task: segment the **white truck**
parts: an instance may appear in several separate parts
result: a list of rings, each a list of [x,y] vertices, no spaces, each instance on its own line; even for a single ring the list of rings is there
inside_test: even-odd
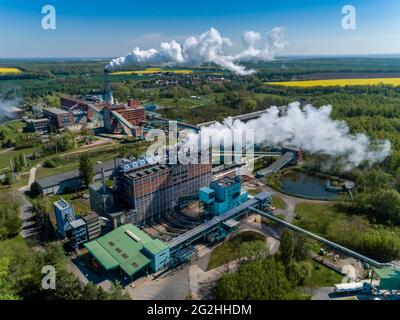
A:
[[[371,292],[372,288],[370,284],[366,282],[352,282],[350,283],[345,283],[335,284],[334,287],[334,293],[339,294],[354,294],[359,293],[359,294],[363,293],[366,294]]]

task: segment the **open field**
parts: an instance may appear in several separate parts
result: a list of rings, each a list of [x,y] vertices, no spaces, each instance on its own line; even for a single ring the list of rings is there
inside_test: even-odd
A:
[[[312,87],[327,87],[338,86],[342,87],[349,86],[366,86],[387,85],[400,86],[400,78],[360,78],[358,79],[338,79],[316,80],[295,81],[277,82],[266,82],[267,85],[276,85],[288,87],[305,87],[303,88]]]
[[[208,270],[210,270],[232,261],[233,261],[239,258],[240,246],[245,242],[261,241],[264,242],[266,241],[263,235],[250,231],[246,231],[235,236],[217,247],[212,251],[208,266]]]
[[[325,204],[303,203],[299,203],[296,207],[295,212],[302,218],[299,220],[295,220],[294,224],[309,231],[317,234],[324,237],[327,236],[328,230],[329,225],[334,222],[340,220],[351,221],[352,216],[346,214],[342,212],[333,204]],[[369,222],[365,221],[366,225]]]
[[[310,266],[309,270],[309,274],[307,274],[302,285],[304,287],[313,288],[333,286],[335,284],[342,282],[343,276],[335,271],[315,261],[310,259],[305,262]]]
[[[297,75],[297,80],[313,80],[346,79],[366,79],[389,78],[400,78],[400,72],[317,72],[315,73]]]
[[[15,138],[18,134],[17,130],[22,129],[25,127],[25,123],[23,121],[19,120],[13,120],[15,121],[11,121],[4,123],[0,124],[0,131],[4,131],[5,135],[6,133],[7,138],[15,139]]]
[[[28,155],[35,153],[33,152],[39,151],[39,147],[33,147],[35,148],[30,148],[26,149],[3,151],[5,150],[0,151],[0,172],[3,170],[8,170],[10,163],[10,158],[13,159],[13,158],[25,153],[26,156],[30,156]]]
[[[0,67],[0,75],[7,74],[21,74],[22,72],[22,71],[16,68],[10,68],[4,67]]]
[[[274,195],[273,194],[272,201],[272,206],[279,209],[283,209],[283,210],[287,208],[287,206],[283,199],[281,197]]]
[[[129,71],[125,71],[113,72],[112,75],[124,75],[137,74],[135,75],[144,74],[150,74],[163,73],[170,72],[168,73],[183,74],[190,74],[194,72],[192,70],[178,69],[172,69],[152,68],[146,68],[148,69],[141,70]]]

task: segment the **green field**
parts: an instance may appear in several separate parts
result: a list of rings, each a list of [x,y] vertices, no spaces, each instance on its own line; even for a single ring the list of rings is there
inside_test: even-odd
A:
[[[284,200],[280,197],[276,195],[273,195],[272,198],[272,206],[279,209],[283,209],[283,210],[287,208],[287,206]]]
[[[82,199],[82,198],[71,200],[74,196],[75,192],[71,193],[68,193],[60,195],[56,195],[49,198],[49,202],[52,203],[61,199],[61,198],[65,200],[71,204],[73,208],[75,213],[77,216],[84,215],[88,214],[90,211],[90,204],[89,199]],[[88,193],[88,192],[87,188],[86,190],[80,190],[79,193],[84,193],[82,194]]]
[[[295,212],[300,216],[301,220],[295,220],[294,223],[300,227],[317,234],[322,236],[326,236],[329,224],[338,220],[344,220],[351,221],[351,217],[338,210],[334,204],[323,204],[305,203],[301,203],[296,206]]]
[[[60,154],[53,155],[40,159],[40,163],[47,159],[57,156],[58,157],[63,157],[63,165],[59,166],[55,168],[49,168],[41,167],[37,169],[36,175],[37,179],[53,175],[70,171],[79,168],[79,155],[83,153],[88,153],[93,163],[99,161],[103,162],[112,160],[117,156],[121,154],[121,148],[124,146],[128,152],[132,151],[133,152],[142,153],[146,148],[146,144],[140,143],[133,143],[124,145],[119,144],[109,145],[85,149],[80,153],[76,153],[73,155],[64,155],[68,153],[74,152],[74,150],[65,152],[64,154],[60,153]],[[79,151],[77,148],[75,151]]]
[[[35,148],[31,148],[18,150],[11,150],[7,151],[3,150],[0,149],[0,171],[5,171],[9,170],[10,164],[10,158],[13,158],[20,155],[21,154],[25,153],[26,156],[35,152],[39,150],[39,146]]]
[[[250,231],[246,231],[235,236],[231,239],[218,246],[212,251],[208,266],[208,270],[210,270],[235,260],[238,259],[239,249],[242,243],[247,242],[257,241],[261,241],[266,242],[265,237],[257,233]]]
[[[0,131],[4,131],[6,134],[8,138],[13,139],[18,135],[17,130],[25,127],[25,123],[23,121],[19,120],[13,120],[15,121],[11,121],[1,124],[0,125]]]
[[[312,288],[327,287],[335,285],[333,284],[342,283],[343,275],[311,259],[304,262],[304,263],[308,264],[308,269],[310,272],[305,278],[302,284],[303,287]]]

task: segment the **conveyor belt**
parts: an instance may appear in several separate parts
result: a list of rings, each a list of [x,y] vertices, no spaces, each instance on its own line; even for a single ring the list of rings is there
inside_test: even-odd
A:
[[[199,226],[173,239],[169,242],[167,244],[172,251],[176,247],[184,243],[187,243],[191,241],[194,241],[203,235],[204,232],[209,231],[213,229],[223,222],[230,219],[234,219],[236,217],[241,213],[243,213],[249,209],[247,208],[254,206],[258,204],[258,199],[253,198],[230,210],[223,214],[212,219],[207,221]]]
[[[293,157],[293,153],[289,152],[287,152],[283,155],[277,160],[269,166],[266,168],[262,170],[257,173],[257,176],[264,177],[272,173],[276,173],[287,164],[291,161]]]
[[[391,263],[382,263],[367,257],[347,248],[326,239],[308,231],[298,227],[284,220],[279,219],[273,215],[269,213],[262,211],[252,207],[250,207],[249,210],[264,217],[291,229],[297,232],[303,233],[305,235],[326,245],[337,250],[355,258],[364,262],[368,264],[379,268],[392,267]]]

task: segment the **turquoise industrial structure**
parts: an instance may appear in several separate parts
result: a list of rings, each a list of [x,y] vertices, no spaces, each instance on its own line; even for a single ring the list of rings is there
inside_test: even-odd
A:
[[[204,187],[199,189],[199,199],[205,206],[207,213],[214,215],[220,215],[233,208],[247,201],[248,200],[248,196],[247,192],[242,192],[241,187],[241,181],[239,176],[232,178],[227,176],[215,181],[211,182],[210,187]]]

